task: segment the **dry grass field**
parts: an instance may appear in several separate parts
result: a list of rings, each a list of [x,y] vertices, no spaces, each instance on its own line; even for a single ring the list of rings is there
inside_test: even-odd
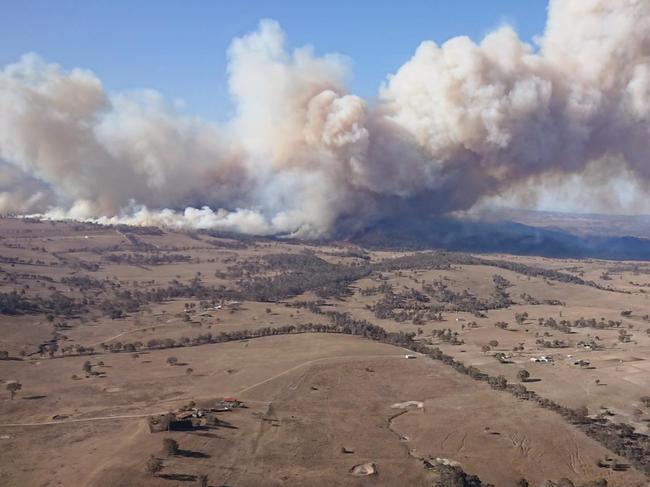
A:
[[[0,441],[0,486],[302,486],[307,485],[536,486],[566,478],[575,485],[647,487],[650,470],[650,263],[363,249],[350,243],[320,244],[196,232],[192,234],[144,228],[108,227],[77,223],[1,219],[0,224]],[[208,411],[227,397],[235,397],[247,406],[195,419],[192,429],[151,433],[148,419],[170,412]],[[163,448],[163,438],[176,439],[180,450],[172,455]],[[145,468],[152,456],[161,460],[160,470],[152,473]]]

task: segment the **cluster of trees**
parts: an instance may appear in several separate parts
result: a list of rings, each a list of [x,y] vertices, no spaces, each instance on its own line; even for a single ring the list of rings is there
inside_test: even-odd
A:
[[[453,253],[442,251],[434,251],[430,252],[419,252],[381,261],[373,264],[372,269],[379,272],[391,272],[401,270],[424,269],[450,270],[453,265],[473,264],[473,257],[467,254],[457,253]]]
[[[558,323],[555,319],[551,317],[546,319],[540,317],[538,320],[538,324],[543,327],[550,328],[567,334],[572,333],[571,326],[571,322],[566,320],[562,320]]]
[[[279,327],[265,327],[254,330],[240,330],[228,332],[221,332],[215,335],[209,332],[205,334],[200,334],[194,338],[182,337],[178,340],[170,338],[149,340],[146,344],[139,341],[131,343],[118,342],[99,345],[106,352],[135,352],[147,349],[163,349],[202,345],[213,343],[221,343],[269,336],[300,333],[338,333],[359,336],[400,346],[419,346],[419,342],[414,342],[415,333],[400,333],[387,332],[382,328],[364,320],[356,320],[346,313],[329,311],[321,313],[329,317],[332,322],[327,324],[317,323],[307,323],[295,325],[287,325]]]
[[[494,275],[495,288],[492,295],[489,299],[483,299],[470,292],[466,289],[461,292],[457,292],[450,289],[443,281],[434,281],[431,283],[423,283],[422,290],[438,302],[444,304],[443,309],[449,311],[458,311],[471,312],[477,314],[485,310],[506,308],[514,304],[506,290],[510,283],[500,276]]]
[[[84,260],[77,257],[71,257],[61,252],[52,252],[51,255],[56,258],[60,262],[51,262],[50,265],[64,265],[74,270],[79,270],[79,269],[91,272],[95,272],[100,269],[100,265],[96,262],[89,262]],[[68,249],[65,253],[70,253],[74,251],[72,249]]]
[[[622,324],[622,321],[606,320],[602,317],[600,321],[594,318],[588,319],[580,318],[573,321],[569,320],[560,320],[558,321],[551,317],[547,318],[542,318],[538,318],[538,323],[540,326],[550,328],[567,334],[572,333],[572,327],[583,328],[588,327],[598,329],[603,329],[620,328]]]
[[[59,336],[55,334],[55,336],[51,339],[38,345],[36,353],[42,357],[48,356],[52,359],[57,353],[61,356],[71,356],[92,355],[96,352],[94,347],[89,347],[79,344],[72,344],[63,346],[59,346],[59,341],[58,343]]]
[[[318,268],[324,268],[331,264],[315,255],[313,251],[306,250],[299,253],[284,253],[267,255],[263,257],[264,267],[269,270],[280,271],[297,271]]]
[[[452,345],[461,345],[465,343],[459,336],[458,332],[454,332],[450,329],[433,329],[432,332],[432,336],[440,340],[448,343]]]
[[[36,283],[47,282],[52,283],[56,281],[52,277],[40,274],[28,273],[8,272],[0,268],[0,273],[5,273],[5,282],[17,283],[18,279],[22,279],[31,281],[35,281]]]
[[[95,353],[95,347],[87,347],[80,344],[74,344],[70,345],[64,346],[57,348],[62,356],[73,355],[91,355]],[[50,344],[45,346],[51,346]]]
[[[239,240],[225,240],[220,238],[218,239],[201,239],[201,241],[208,244],[213,247],[221,249],[238,250],[242,250],[250,247],[251,246],[255,246],[254,242],[251,242]]]
[[[423,283],[422,290],[438,302],[446,306],[440,306],[441,309],[449,311],[459,311],[474,312],[488,309],[488,302],[471,293],[466,289],[459,293],[452,290],[443,281],[433,281],[431,284],[427,283]]]
[[[393,293],[394,289],[391,284],[383,281],[380,285],[361,289],[359,293],[363,296],[374,296],[380,294],[386,294]]]
[[[83,291],[88,290],[95,289],[100,290],[104,290],[107,285],[116,286],[113,282],[106,279],[102,280],[98,279],[85,275],[76,275],[72,276],[66,276],[61,279],[61,283],[71,287],[75,287]]]
[[[151,266],[160,265],[164,265],[190,262],[192,258],[188,255],[156,251],[148,254],[138,253],[111,253],[105,257],[106,261],[115,264],[140,265],[147,265]]]
[[[353,258],[368,261],[370,261],[371,257],[364,249],[358,248],[348,248],[341,251],[337,251],[325,252],[325,255],[336,257],[349,258]]]
[[[430,304],[430,297],[412,288],[395,293],[392,286],[387,285],[385,286],[380,286],[384,292],[383,296],[374,304],[370,308],[376,317],[382,319],[391,319],[398,322],[411,321],[415,324],[421,324],[429,320],[438,321],[442,321],[442,316],[440,312],[444,309],[444,306],[436,304]]]
[[[153,251],[157,250],[157,247],[149,243],[144,241],[134,234],[125,230],[122,233],[127,239],[133,247],[135,249],[143,251]]]
[[[629,333],[625,330],[620,328],[618,336],[618,340],[622,343],[628,343],[632,340],[633,335]]]
[[[552,481],[548,480],[543,483],[540,487],[607,487],[608,483],[606,479],[602,479],[586,482],[588,483],[574,484],[570,479],[564,478],[557,481]],[[528,487],[527,483],[524,487]]]
[[[590,286],[599,288],[601,287],[592,281],[587,281],[574,275],[550,269],[541,268],[520,263],[500,260],[476,258],[481,264],[495,267],[507,270],[531,277],[540,277],[548,280],[567,283]]]
[[[493,275],[493,276],[494,289],[491,300],[488,304],[489,309],[494,309],[507,308],[513,304],[507,289],[513,285],[505,278],[497,274]]]
[[[19,315],[38,312],[39,308],[37,304],[28,299],[24,294],[19,294],[16,290],[9,293],[0,293],[0,314],[15,315]]]
[[[307,309],[312,312],[316,314],[322,314],[321,306],[326,304],[324,300],[318,300],[316,301],[294,301],[286,303],[285,302],[285,306],[290,307]]]
[[[152,226],[137,226],[121,224],[117,224],[110,227],[127,236],[141,235],[158,236],[164,235],[164,231],[158,227]],[[93,225],[92,223],[89,225]]]
[[[13,265],[17,264],[26,265],[36,265],[43,266],[48,264],[40,259],[35,260],[30,258],[31,259],[24,259],[16,257],[0,256],[0,263],[5,263]]]
[[[631,263],[621,263],[623,262],[612,265],[607,270],[608,273],[622,274],[620,273],[631,273],[634,275],[646,274],[650,274],[650,269],[647,264]]]
[[[49,297],[45,298],[38,296],[31,298],[26,297],[24,290],[20,292],[14,291],[7,293],[0,293],[0,314],[14,315],[18,315],[40,313],[51,313],[55,315],[70,315],[78,313],[84,309],[84,304],[57,292],[52,293]]]
[[[215,273],[215,277],[222,279],[238,279],[258,275],[264,271],[264,267],[260,259],[246,259],[248,260],[236,261],[234,264],[227,266],[226,271],[221,271],[217,270]]]
[[[155,288],[121,289],[117,290],[112,298],[106,299],[100,304],[100,308],[106,315],[119,318],[125,314],[139,311],[141,307],[151,303],[159,303],[174,299],[198,299],[215,304],[224,300],[237,299],[244,299],[241,292],[229,289],[224,286],[209,286],[204,284],[199,275],[186,283],[173,279],[168,286]]]
[[[574,320],[571,326],[582,328],[586,327],[598,329],[618,328],[622,326],[622,321],[616,320],[606,320],[602,317],[599,321],[594,318],[588,319],[582,318]]]
[[[548,348],[566,348],[570,345],[568,341],[561,340],[557,339],[551,340],[546,340],[542,338],[538,338],[535,343],[541,347]]]
[[[565,303],[559,300],[553,299],[543,299],[541,300],[536,298],[529,294],[524,292],[520,296],[523,301],[527,304],[534,305],[544,305],[561,306],[565,306]]]
[[[117,341],[109,344],[102,343],[98,346],[105,352],[113,352],[111,353],[123,352],[132,353],[147,348],[143,342],[139,341],[131,343],[122,343],[121,341]],[[154,344],[158,345],[157,344],[162,341],[155,339],[148,341],[152,343],[152,346],[149,348],[170,348],[176,345],[176,341],[172,339],[166,347],[154,346]]]
[[[512,283],[509,280],[498,274],[494,274],[492,277],[494,285],[498,292],[499,291],[504,291],[510,287],[512,287]]]
[[[640,283],[633,281],[629,281],[629,284],[637,287],[646,288],[650,287],[650,283]],[[642,289],[641,292],[644,292]]]
[[[207,286],[198,275],[186,284],[173,279],[167,287],[116,291],[113,299],[106,299],[100,307],[106,315],[120,317],[123,313],[139,311],[140,307],[148,303],[165,301],[180,298],[192,298],[214,303],[226,300],[249,300],[265,302],[271,302],[295,296],[308,291],[313,291],[322,298],[340,297],[349,293],[348,285],[360,278],[365,277],[370,272],[366,267],[331,264],[313,255],[297,254],[279,254],[266,257],[270,269],[292,269],[267,276],[255,276],[243,279],[238,282],[239,289],[230,289],[223,286]]]
[[[84,306],[82,302],[78,302],[74,299],[68,297],[58,292],[54,292],[47,299],[37,298],[37,302],[39,302],[41,308],[55,315],[71,315],[76,314],[84,310]]]
[[[100,268],[100,264],[96,262],[89,262],[76,258],[65,262],[71,269],[76,270],[80,269],[86,271],[93,272],[97,272]]]
[[[592,281],[587,281],[574,275],[554,270],[503,260],[482,258],[459,252],[434,251],[430,252],[419,252],[405,256],[386,260],[373,265],[373,269],[380,271],[389,271],[419,268],[426,269],[450,269],[452,265],[481,265],[494,267],[518,273],[526,276],[542,278],[553,281],[583,285],[600,288],[600,286]]]
[[[271,302],[299,295],[307,291],[313,291],[321,298],[340,298],[351,294],[349,285],[358,279],[368,276],[371,272],[368,266],[350,266],[330,263],[311,254],[277,254],[265,256],[269,269],[277,272],[273,275],[251,277],[238,282],[243,297],[254,301]]]
[[[528,312],[524,312],[522,313],[515,313],[515,320],[518,325],[523,325],[525,321],[529,318],[529,316]]]

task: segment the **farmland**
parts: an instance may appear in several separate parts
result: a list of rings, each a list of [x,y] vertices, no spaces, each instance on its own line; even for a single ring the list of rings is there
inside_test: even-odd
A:
[[[649,475],[650,393],[650,263],[622,262],[364,248],[349,242],[313,243],[202,232],[178,232],[165,229],[11,219],[0,222],[0,381],[0,440],[5,452],[0,461],[0,485],[168,486],[187,485],[457,485],[535,486],[567,479],[576,485],[645,486]],[[209,410],[226,396],[235,398],[247,407],[213,413],[188,430],[151,433],[147,420],[174,411]],[[164,437],[176,441],[180,449],[172,455],[163,448]],[[158,471],[146,471],[152,457],[161,461]]]

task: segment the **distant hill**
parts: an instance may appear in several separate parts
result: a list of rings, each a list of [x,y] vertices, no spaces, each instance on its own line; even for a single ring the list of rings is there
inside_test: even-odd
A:
[[[650,239],[633,236],[620,236],[577,234],[563,230],[529,225],[511,221],[490,219],[438,217],[425,220],[414,220],[388,219],[380,221],[371,227],[355,234],[349,239],[356,243],[372,248],[392,248],[417,249],[438,248],[461,251],[487,253],[505,253],[517,255],[536,255],[548,257],[573,258],[593,258],[619,260],[650,260]]]
[[[589,236],[597,235],[615,237],[628,236],[644,238],[650,238],[650,215],[611,215],[592,213],[576,213],[526,210],[503,208],[484,210],[475,216],[485,220],[493,220],[510,221],[532,226],[555,229],[577,234]]]

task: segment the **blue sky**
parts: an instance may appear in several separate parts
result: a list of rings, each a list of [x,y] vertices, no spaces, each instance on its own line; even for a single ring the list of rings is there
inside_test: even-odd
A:
[[[522,39],[530,41],[544,29],[547,4],[546,0],[472,0],[438,1],[402,0],[398,2],[330,0],[326,2],[282,1],[115,0],[57,1],[5,0],[0,3],[0,66],[16,61],[23,53],[34,52],[67,68],[80,67],[91,69],[100,77],[109,91],[151,88],[160,91],[167,99],[185,99],[188,112],[214,120],[226,120],[231,113],[226,80],[226,50],[232,38],[254,30],[260,18],[272,18],[280,22],[287,34],[290,47],[312,44],[317,53],[336,52],[346,55],[353,61],[353,76],[350,82],[350,91],[368,98],[374,96],[381,81],[409,58],[422,40],[442,42],[453,36],[467,35],[476,40],[503,23],[513,24]]]

